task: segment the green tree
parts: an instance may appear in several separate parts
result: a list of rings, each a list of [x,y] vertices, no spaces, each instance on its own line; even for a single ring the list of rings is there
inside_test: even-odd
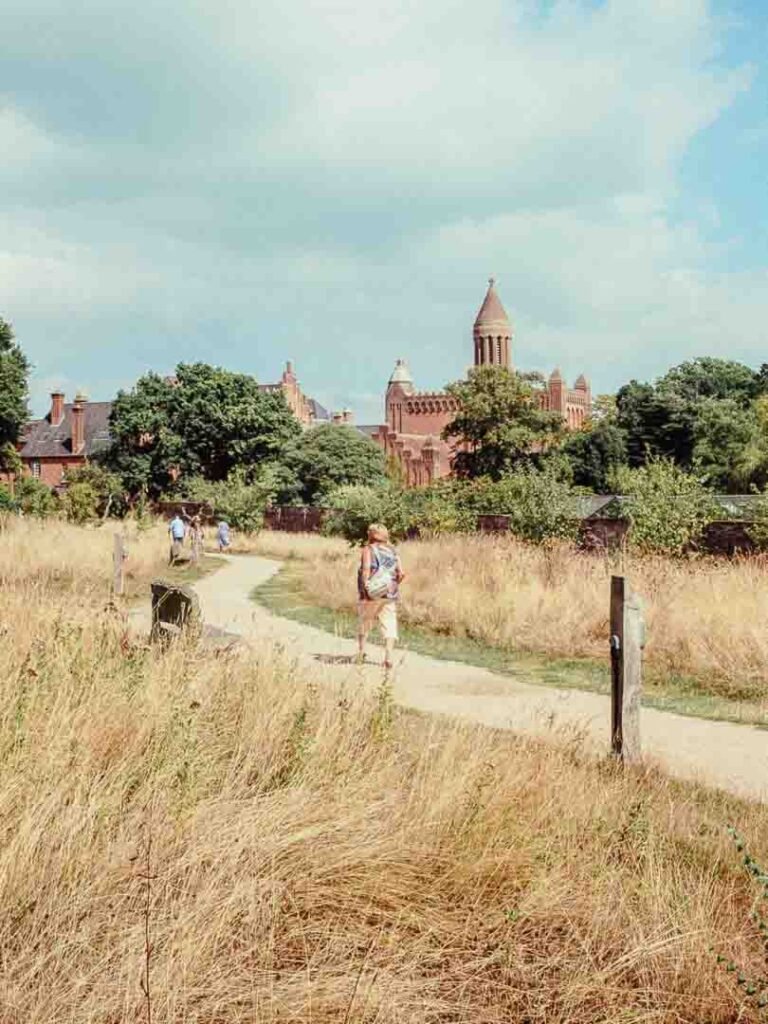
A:
[[[198,476],[211,481],[225,481],[237,468],[250,472],[264,464],[291,463],[301,432],[281,393],[263,392],[252,377],[201,364],[180,364],[170,381],[152,373],[142,377],[130,392],[120,392],[114,404],[111,420],[113,443],[105,456],[105,464],[120,476],[126,488],[133,497],[145,492],[153,497],[174,489],[176,480]],[[289,486],[284,471],[283,486]]]
[[[226,480],[232,470],[280,460],[298,441],[302,430],[288,407],[281,392],[264,392],[253,377],[198,363],[192,365],[182,364],[177,367],[175,384],[171,388],[169,403],[170,428],[184,441],[180,456],[180,467],[183,473],[199,473],[209,480]]]
[[[144,492],[155,498],[172,486],[183,448],[183,440],[171,427],[169,407],[172,387],[170,382],[154,373],[149,373],[139,379],[130,392],[120,391],[113,404],[110,423],[112,443],[102,457],[102,461],[120,477],[126,490],[134,497]]]
[[[385,484],[387,477],[386,459],[381,448],[368,438],[352,427],[341,425],[325,424],[306,431],[298,442],[295,468],[301,483],[301,498],[308,503],[315,503],[340,486],[348,485],[379,486]]]
[[[28,418],[28,409],[27,405],[29,364],[15,340],[11,324],[0,318],[0,468],[12,468],[12,453]]]
[[[660,392],[654,385],[632,381],[620,389],[617,395],[617,408],[616,425],[625,433],[628,463],[632,467],[642,466],[648,458],[671,458],[680,465],[691,466],[694,443],[693,433],[696,414],[691,402],[670,391]]]
[[[711,489],[728,493],[737,493],[748,490],[759,475],[763,459],[755,459],[756,447],[760,446],[758,421],[753,406],[743,407],[736,399],[705,399],[700,405],[694,427],[693,467],[696,473]]]
[[[458,477],[467,478],[486,476],[497,479],[520,465],[533,463],[563,432],[563,422],[559,414],[543,410],[539,403],[536,384],[541,379],[536,375],[518,373],[499,366],[484,366],[471,369],[467,379],[449,385],[446,391],[460,403],[460,411],[443,432],[443,437],[454,442],[453,467]]]
[[[635,467],[643,465],[648,458],[670,458],[688,470],[694,466],[696,444],[701,440],[700,417],[704,411],[711,417],[714,402],[729,402],[729,409],[747,410],[763,389],[760,374],[735,361],[705,357],[683,363],[671,369],[654,384],[631,382],[620,389],[617,395],[617,424],[626,434],[629,465]]]
[[[673,393],[682,399],[693,402],[703,399],[730,399],[745,409],[761,391],[760,375],[745,365],[735,361],[711,357],[702,357],[683,363],[669,370],[657,383],[658,391]]]
[[[589,421],[584,429],[573,432],[567,435],[561,447],[561,451],[568,459],[572,467],[573,481],[576,485],[589,488],[599,493],[605,493],[608,488],[608,478],[610,473],[627,460],[627,447],[625,433],[607,418],[594,421]]]

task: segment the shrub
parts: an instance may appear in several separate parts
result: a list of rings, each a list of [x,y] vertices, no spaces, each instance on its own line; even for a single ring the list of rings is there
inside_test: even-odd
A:
[[[462,492],[469,489],[472,485],[449,482],[439,482],[431,486],[404,491],[402,500],[407,532],[426,538],[461,532],[468,532],[474,529],[476,524],[476,516],[469,507],[463,505],[461,499]]]
[[[17,502],[10,492],[4,485],[0,485],[0,514],[5,513],[13,512],[17,511],[19,506]]]
[[[750,519],[752,520],[746,529],[750,538],[760,550],[768,550],[768,492],[763,492],[757,496],[750,509]]]
[[[461,486],[455,494],[467,529],[473,528],[479,514],[501,514],[510,516],[510,531],[519,538],[534,543],[542,543],[551,539],[573,539],[579,526],[575,516],[574,498],[577,492],[563,476],[559,464],[547,464],[541,469],[526,467],[509,474],[495,482],[485,478]]]
[[[18,506],[24,514],[40,517],[45,517],[58,511],[58,500],[50,488],[38,480],[32,477],[24,477],[16,483],[16,498]]]
[[[341,536],[353,544],[365,542],[368,525],[373,522],[382,522],[387,526],[393,539],[400,539],[407,534],[408,520],[405,508],[404,492],[392,487],[372,487],[356,485],[349,485],[338,488],[330,493],[322,503],[328,511],[322,530],[328,536]]]
[[[196,476],[184,482],[183,498],[191,501],[206,502],[212,506],[216,515],[224,518],[235,528],[247,533],[253,533],[262,528],[266,509],[274,499],[279,487],[276,471],[270,466],[264,466],[252,473],[241,468],[234,470],[225,481],[213,482]]]
[[[66,471],[64,482],[66,487],[61,498],[61,507],[67,519],[79,524],[106,517],[111,513],[118,514],[124,511],[123,489],[119,478],[97,463],[86,464]]]
[[[699,481],[668,459],[654,459],[636,470],[624,467],[612,474],[611,483],[617,492],[628,496],[626,511],[630,523],[629,542],[642,552],[680,555],[697,542],[707,524],[717,517],[718,511],[712,496]]]

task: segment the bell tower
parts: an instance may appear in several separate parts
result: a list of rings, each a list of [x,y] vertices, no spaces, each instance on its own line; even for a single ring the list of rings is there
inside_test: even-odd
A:
[[[491,276],[485,298],[476,318],[473,329],[474,347],[474,366],[498,365],[511,369],[511,353],[512,329],[507,315],[495,289],[495,279]]]

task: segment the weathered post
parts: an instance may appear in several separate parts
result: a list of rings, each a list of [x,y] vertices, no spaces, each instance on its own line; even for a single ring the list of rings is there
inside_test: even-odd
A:
[[[202,547],[202,543],[200,534],[201,532],[199,526],[196,526],[193,531],[192,538],[192,560],[195,565],[199,565]]]
[[[115,533],[114,537],[113,556],[113,592],[114,596],[122,596],[124,593],[124,564],[127,554],[125,547],[124,536],[120,533]]]
[[[642,686],[642,655],[645,642],[645,632],[642,600],[631,589],[623,576],[612,576],[611,581],[610,628],[611,672],[612,679],[611,694],[611,752],[622,760],[629,762],[640,760],[641,755],[639,717]]]

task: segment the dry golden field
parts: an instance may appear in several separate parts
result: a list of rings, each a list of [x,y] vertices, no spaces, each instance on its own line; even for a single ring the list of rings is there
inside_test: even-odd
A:
[[[122,614],[107,609],[112,532],[17,522],[0,534],[0,824],[0,1020],[5,1024],[113,1024],[146,1020],[149,1002],[155,1024],[247,1022],[315,1024],[508,1024],[511,1020],[541,1024],[721,1024],[759,1020],[710,948],[760,968],[760,948],[748,919],[752,892],[723,829],[736,821],[757,856],[768,854],[768,825],[764,809],[648,775],[621,772],[585,757],[575,736],[542,745],[506,734],[395,712],[384,689],[376,698],[311,675],[276,650],[220,652],[184,646],[160,653],[129,632]],[[166,558],[165,536],[158,530],[133,541],[135,581],[147,582]],[[407,548],[414,575],[427,570]]]
[[[507,649],[569,657],[605,657],[608,637],[609,580],[612,572],[624,572],[645,600],[647,611],[647,661],[657,672],[696,677],[704,690],[723,696],[762,701],[768,696],[768,561],[761,558],[729,562],[710,560],[676,561],[659,557],[612,559],[581,553],[566,545],[549,549],[532,547],[507,538],[454,536],[436,540],[405,543],[400,548],[408,579],[403,591],[403,615],[408,621],[440,632],[469,637]],[[306,589],[334,609],[352,609],[356,598],[355,575],[358,554],[344,542],[317,537],[264,532],[251,542],[251,550],[276,557],[298,557],[306,560]]]

